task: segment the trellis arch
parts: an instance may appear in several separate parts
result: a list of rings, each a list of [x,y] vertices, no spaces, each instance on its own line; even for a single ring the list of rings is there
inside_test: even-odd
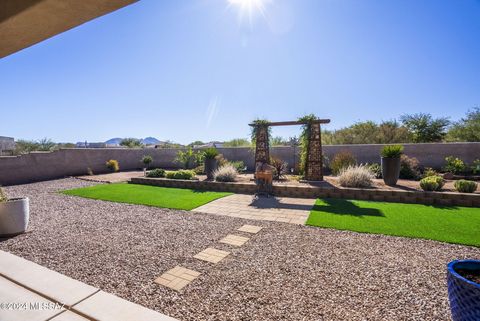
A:
[[[313,119],[311,120],[306,120],[278,122],[255,122],[248,125],[256,128],[255,133],[255,140],[256,144],[255,149],[255,166],[259,163],[270,163],[269,142],[269,127],[280,126],[303,125],[311,125],[307,146],[306,161],[304,171],[305,179],[309,181],[323,181],[323,162],[321,138],[321,124],[331,123],[329,119]]]

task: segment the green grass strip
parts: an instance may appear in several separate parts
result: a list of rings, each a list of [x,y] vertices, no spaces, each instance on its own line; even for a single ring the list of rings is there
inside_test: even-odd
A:
[[[215,200],[232,194],[233,193],[201,191],[187,189],[171,188],[132,184],[120,183],[118,184],[104,184],[88,187],[62,191],[63,194],[93,199],[125,203],[151,206],[164,208],[190,210]]]
[[[315,204],[306,223],[307,225],[368,233],[380,234],[428,239],[466,245],[480,246],[480,208],[468,207],[444,206],[365,201],[338,199],[318,199]]]

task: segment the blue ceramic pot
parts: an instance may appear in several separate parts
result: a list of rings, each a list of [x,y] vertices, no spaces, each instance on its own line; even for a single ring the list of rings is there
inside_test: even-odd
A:
[[[480,260],[456,260],[449,263],[447,269],[447,274],[448,292],[452,317],[453,321],[476,321],[480,320],[480,284],[476,283],[465,278],[457,272],[459,269],[464,270],[480,271]]]

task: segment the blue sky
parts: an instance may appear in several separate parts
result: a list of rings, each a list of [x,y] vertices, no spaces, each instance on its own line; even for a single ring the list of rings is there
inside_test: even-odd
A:
[[[309,112],[332,120],[329,129],[339,128],[363,120],[389,120],[405,113],[426,112],[457,120],[470,108],[480,104],[480,0],[264,0],[264,16],[255,10],[250,20],[247,14],[240,19],[240,7],[225,0],[160,1],[142,0],[135,4],[95,20],[0,60],[1,135],[30,139],[48,137],[60,142],[103,141],[112,137],[154,137],[186,143],[196,140],[225,140],[249,135],[248,122],[257,117],[278,121],[295,119]],[[274,135],[293,136],[301,132],[298,127],[274,128]]]

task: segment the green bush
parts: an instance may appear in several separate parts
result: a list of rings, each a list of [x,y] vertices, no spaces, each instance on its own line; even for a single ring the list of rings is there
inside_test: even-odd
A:
[[[420,182],[420,187],[425,191],[439,191],[444,185],[444,179],[440,176],[431,176],[423,178]]]
[[[411,158],[406,155],[401,155],[401,162],[400,175],[399,177],[403,179],[417,179],[420,177],[419,164],[418,160],[415,158]]]
[[[403,153],[403,149],[405,148],[401,145],[387,145],[383,147],[381,152],[381,156],[385,158],[399,158]]]
[[[108,160],[106,163],[107,168],[114,172],[120,171],[119,170],[119,164],[117,160],[115,160],[111,159],[113,160]]]
[[[205,173],[205,167],[204,165],[200,165],[193,169],[193,170],[196,174],[197,175],[204,175]]]
[[[149,166],[153,161],[153,157],[149,155],[144,155],[141,160],[144,165],[145,165],[147,169]]]
[[[480,174],[480,159],[477,159],[472,163],[471,170],[474,175]]]
[[[161,178],[165,177],[165,173],[166,173],[164,169],[156,168],[158,169],[154,169],[148,172],[146,176],[148,177],[157,178]]]
[[[347,151],[342,151],[338,153],[337,153],[330,162],[330,167],[333,174],[334,175],[338,175],[341,171],[343,169],[347,168],[347,167],[356,165],[357,161],[353,154]]]
[[[191,170],[180,170],[176,171],[167,171],[165,174],[166,178],[173,179],[182,179],[189,180],[195,177],[195,172]]]
[[[237,171],[239,173],[243,173],[245,170],[245,165],[243,161],[229,161],[228,163],[234,167]]]
[[[428,167],[424,169],[422,177],[424,178],[432,176],[438,176],[437,170],[436,172],[433,168]]]
[[[464,162],[460,159],[453,156],[449,156],[445,158],[446,163],[443,169],[445,172],[449,172],[454,174],[458,174],[466,171],[466,166]]]
[[[377,179],[382,178],[382,172],[381,165],[378,163],[368,164],[368,168],[373,174]]]
[[[476,191],[477,187],[477,183],[473,181],[463,180],[459,180],[454,183],[454,185],[455,189],[459,192],[464,193],[472,193]]]
[[[2,188],[0,186],[0,203],[5,202],[8,200],[8,199]]]
[[[208,148],[203,151],[202,155],[204,159],[215,159],[219,154],[218,150],[216,148],[212,147],[210,148]]]
[[[183,168],[187,169],[196,167],[202,162],[203,154],[200,152],[194,152],[191,147],[185,151],[182,150],[178,151],[176,156],[174,160],[174,162],[181,164]]]

